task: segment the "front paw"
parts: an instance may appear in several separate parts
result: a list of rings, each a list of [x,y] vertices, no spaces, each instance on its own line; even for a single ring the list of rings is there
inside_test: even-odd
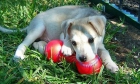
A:
[[[69,56],[73,54],[73,49],[67,46],[63,45],[61,49],[61,51],[64,55]]]
[[[119,71],[119,69],[117,65],[115,64],[117,63],[111,62],[107,62],[109,63],[105,63],[107,64],[105,65],[107,69],[111,71],[113,73],[117,73],[115,72]]]
[[[13,59],[15,62],[19,62],[19,61],[24,59],[25,57],[25,55],[19,55],[21,56],[15,55],[13,58]]]

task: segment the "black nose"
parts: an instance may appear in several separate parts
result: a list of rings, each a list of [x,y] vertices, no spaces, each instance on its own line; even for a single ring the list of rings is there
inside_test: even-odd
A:
[[[83,56],[79,57],[79,59],[82,63],[83,62],[87,61],[87,57],[86,56]]]

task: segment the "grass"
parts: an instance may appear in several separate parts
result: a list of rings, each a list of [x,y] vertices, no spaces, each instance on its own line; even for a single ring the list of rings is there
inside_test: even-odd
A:
[[[105,41],[106,46],[109,50],[114,61],[116,61],[119,66],[120,70],[118,73],[114,74],[104,68],[103,69],[100,74],[85,75],[81,75],[78,73],[74,64],[70,64],[63,61],[57,64],[55,64],[51,61],[46,61],[46,59],[44,55],[42,55],[33,49],[31,46],[27,49],[26,54],[26,59],[17,63],[13,62],[12,58],[17,47],[21,42],[25,36],[25,34],[23,33],[18,32],[14,34],[5,34],[1,32],[0,33],[0,84],[52,84],[63,83],[88,84],[136,84],[140,84],[140,69],[132,68],[131,68],[126,65],[130,62],[128,61],[121,63],[117,61],[115,54],[115,50],[119,45],[111,43],[111,41],[116,33],[120,30],[120,26],[114,25],[112,25],[108,20],[107,26],[107,30],[106,34]],[[38,13],[57,6],[66,5],[76,5],[83,4],[87,5],[84,0],[20,0],[22,1],[14,0],[2,0],[4,1],[0,1],[0,25],[3,26],[14,29],[17,28],[19,29],[27,26],[32,18],[38,14]],[[115,26],[117,28],[113,30],[111,28]],[[135,50],[134,48],[132,52],[135,52],[136,48]],[[128,60],[131,60],[130,56],[129,58],[128,56]],[[127,54],[131,55],[131,52]]]

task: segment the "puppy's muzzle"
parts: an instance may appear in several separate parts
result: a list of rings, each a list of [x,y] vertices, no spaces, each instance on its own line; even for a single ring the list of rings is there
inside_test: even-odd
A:
[[[79,59],[81,62],[86,62],[87,61],[87,57],[85,56],[80,56]]]

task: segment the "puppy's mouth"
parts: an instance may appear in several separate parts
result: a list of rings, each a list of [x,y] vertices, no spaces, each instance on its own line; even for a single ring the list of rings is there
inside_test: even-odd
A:
[[[94,58],[90,58],[90,59],[86,56],[82,55],[84,56],[76,56],[76,52],[75,52],[69,57],[70,56],[67,57],[66,55],[67,59],[74,61],[78,61],[83,63],[92,61],[99,55],[94,54],[96,55],[92,57]]]
[[[94,60],[98,55],[94,55],[96,56],[92,56],[94,57],[89,59],[87,56],[81,56],[75,58],[80,62],[85,63],[86,62],[90,62]]]

